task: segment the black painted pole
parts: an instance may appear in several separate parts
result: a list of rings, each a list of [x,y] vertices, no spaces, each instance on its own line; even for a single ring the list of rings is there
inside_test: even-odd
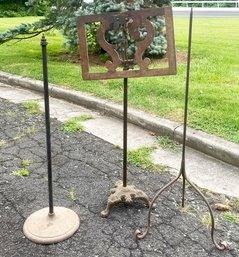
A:
[[[52,167],[51,146],[51,141],[50,120],[50,115],[49,100],[48,79],[47,57],[47,42],[45,36],[43,35],[41,39],[42,53],[43,74],[44,86],[44,93],[45,111],[45,115],[46,135],[47,155],[48,179],[48,183],[49,203],[49,215],[53,215],[54,213],[53,200],[53,195],[52,174]]]
[[[124,100],[123,117],[123,187],[126,187],[127,185],[127,123],[128,105],[128,78],[124,78]]]
[[[185,185],[186,179],[185,164],[186,138],[187,122],[188,110],[188,106],[189,86],[190,72],[191,52],[192,32],[193,12],[193,8],[191,8],[190,14],[189,27],[188,46],[187,66],[186,81],[185,96],[185,100],[184,119],[183,136],[183,140],[182,157],[181,170],[183,178],[183,184],[182,203],[182,207],[184,207],[185,203]]]

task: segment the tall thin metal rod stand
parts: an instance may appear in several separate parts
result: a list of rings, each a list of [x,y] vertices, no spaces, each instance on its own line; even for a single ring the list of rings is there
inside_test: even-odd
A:
[[[49,100],[48,79],[47,55],[47,42],[44,35],[43,35],[41,40],[42,52],[43,70],[44,90],[44,95],[45,111],[45,115],[46,135],[47,155],[48,178],[48,183],[49,203],[49,215],[53,215],[54,213],[53,200],[53,195],[52,174],[52,165],[51,146],[51,142],[50,121],[50,113]]]
[[[183,140],[182,153],[181,168],[181,172],[183,180],[182,191],[182,207],[186,206],[185,205],[185,196],[186,178],[187,180],[186,174],[185,163],[186,143],[187,123],[188,111],[188,107],[189,87],[190,70],[191,58],[191,51],[192,31],[193,13],[192,8],[190,13],[189,28],[188,45],[187,64],[186,80],[185,97],[184,117],[183,134]]]
[[[123,187],[126,187],[127,185],[127,128],[128,130],[127,125],[128,125],[127,122],[128,116],[127,118],[128,112],[128,78],[124,78],[124,92],[123,117]]]
[[[173,179],[162,188],[157,193],[151,202],[148,213],[148,221],[146,230],[143,234],[138,228],[135,232],[136,238],[141,239],[145,238],[149,232],[151,227],[151,216],[152,210],[154,203],[163,192],[172,185],[182,176],[183,180],[182,191],[182,208],[185,204],[185,192],[186,180],[190,184],[201,197],[206,204],[208,208],[210,214],[211,220],[211,237],[212,241],[216,247],[216,248],[223,251],[226,247],[222,242],[217,243],[214,236],[215,225],[213,213],[211,208],[206,198],[194,184],[187,178],[185,166],[186,141],[187,120],[188,110],[189,83],[190,73],[191,48],[192,36],[192,30],[193,12],[193,8],[191,8],[190,17],[189,28],[188,47],[187,70],[186,80],[185,99],[184,119],[183,134],[183,139],[182,154],[181,167],[178,176]]]

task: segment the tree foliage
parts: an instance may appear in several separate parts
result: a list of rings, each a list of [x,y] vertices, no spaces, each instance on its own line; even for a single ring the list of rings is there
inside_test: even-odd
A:
[[[0,17],[16,17],[20,16],[27,15],[27,9],[24,3],[26,1],[12,0],[7,0],[9,1],[4,0],[0,0]]]
[[[92,2],[85,2],[82,0],[28,0],[27,5],[33,9],[42,11],[44,14],[44,18],[32,24],[22,24],[12,29],[8,29],[7,31],[0,33],[0,45],[11,40],[21,40],[33,37],[39,35],[40,33],[55,29],[60,30],[67,40],[66,45],[73,49],[77,47],[78,43],[76,21],[77,16],[92,14],[96,14],[108,12],[118,12],[128,10],[138,10],[144,8],[168,5],[170,0],[129,0],[125,1],[113,0],[95,0]],[[155,55],[162,55],[165,51],[166,40],[162,34],[158,34],[148,50],[148,54]],[[164,20],[155,18],[157,19],[152,20],[155,27],[163,29],[164,25]],[[97,28],[93,24],[90,29],[90,34],[93,36]],[[92,41],[93,50],[98,48],[96,42]],[[110,40],[118,40],[112,36]],[[143,38],[144,31],[141,31]],[[134,47],[132,44],[132,52]]]

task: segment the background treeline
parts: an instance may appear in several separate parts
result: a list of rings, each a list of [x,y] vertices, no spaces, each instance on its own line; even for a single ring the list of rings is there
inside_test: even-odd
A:
[[[39,11],[31,7],[33,6],[28,5],[26,1],[27,0],[0,0],[0,17],[14,17],[33,16],[40,16],[44,14],[44,10],[39,9]]]

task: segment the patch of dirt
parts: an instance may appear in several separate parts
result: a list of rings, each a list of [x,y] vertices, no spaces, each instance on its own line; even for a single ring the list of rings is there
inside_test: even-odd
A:
[[[176,54],[177,64],[184,63],[188,62],[187,61],[187,53],[180,51],[176,50]]]
[[[183,63],[187,62],[187,54],[184,52],[176,50],[176,58],[177,64]],[[163,58],[151,58],[152,63],[156,63],[157,65],[157,63],[161,64],[166,63],[168,62],[167,55]]]
[[[60,61],[64,61],[81,64],[82,61],[80,56],[78,55],[72,55],[64,53],[57,57],[51,57],[51,59],[55,59]],[[89,62],[91,66],[104,66],[105,61],[103,61],[101,56],[96,54],[90,54],[89,57]],[[187,54],[184,52],[176,50],[176,56],[177,64],[184,63],[187,61]],[[161,64],[166,63],[167,63],[167,56],[163,57],[165,58],[151,58],[152,63],[158,64],[157,63]]]

